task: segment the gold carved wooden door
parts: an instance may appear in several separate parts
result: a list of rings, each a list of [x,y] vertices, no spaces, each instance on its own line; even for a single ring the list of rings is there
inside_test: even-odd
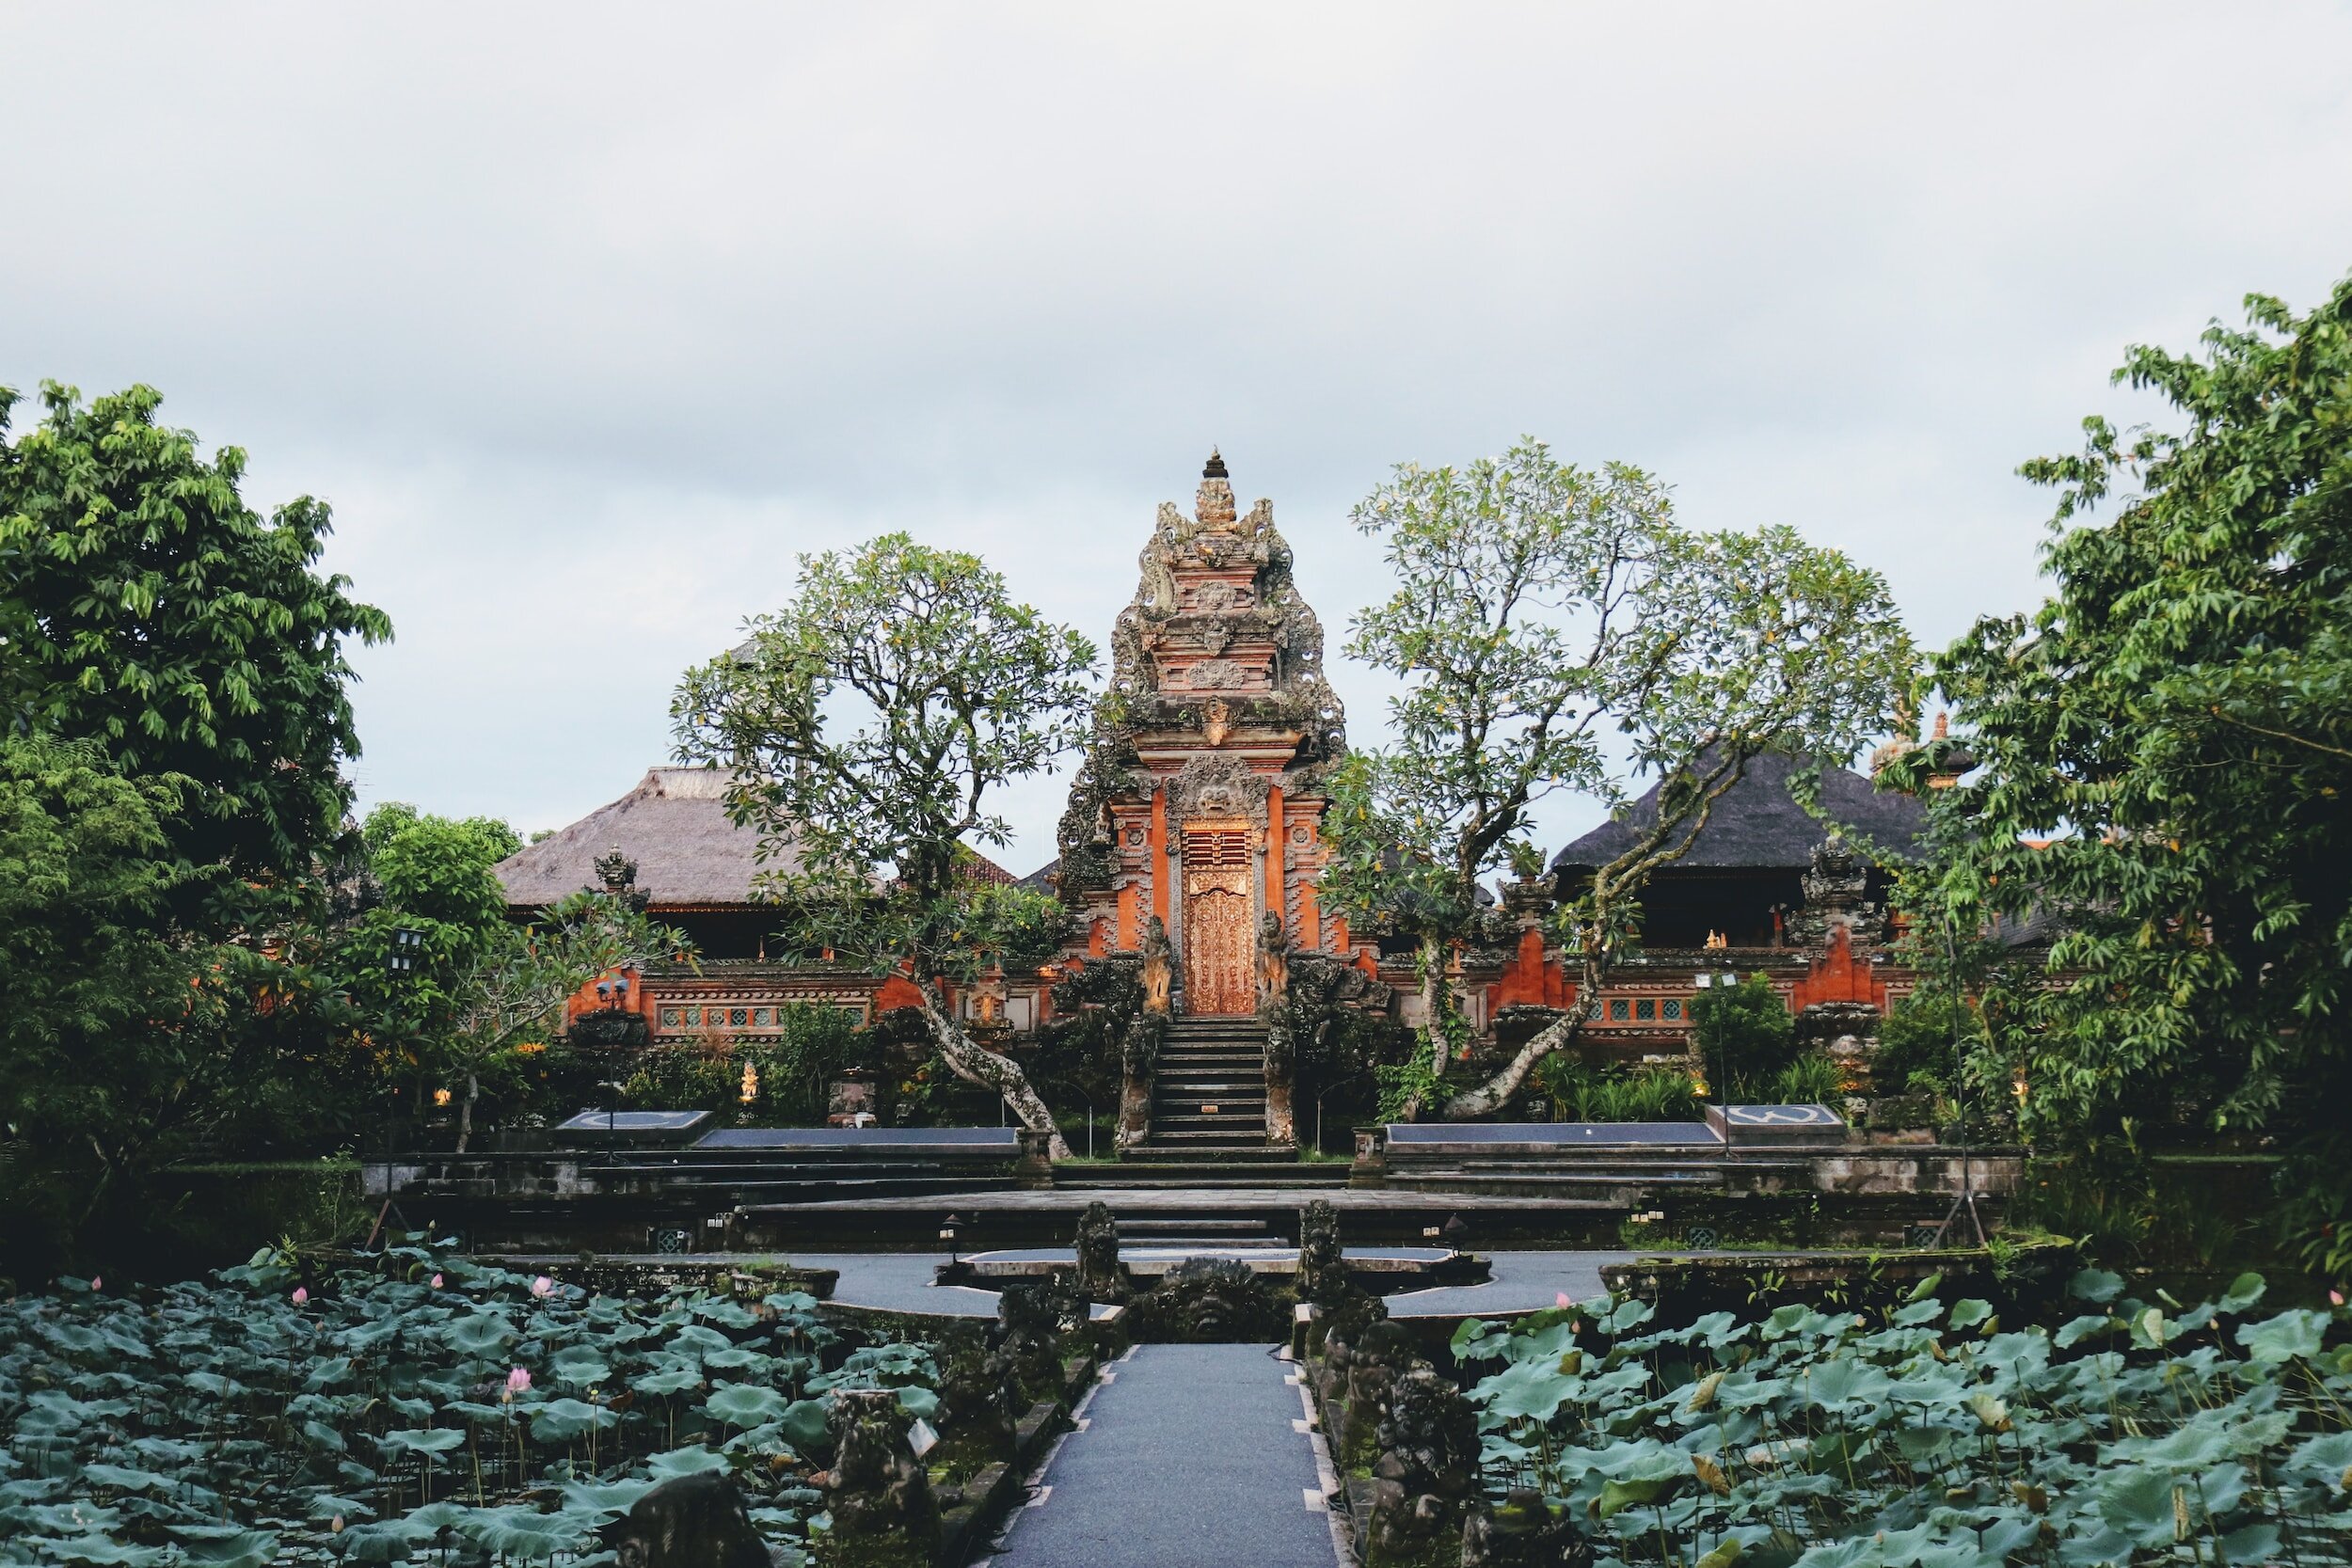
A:
[[[1248,1015],[1255,1009],[1254,946],[1251,917],[1249,837],[1247,823],[1187,825],[1184,832],[1184,961],[1186,1012],[1196,1015]]]

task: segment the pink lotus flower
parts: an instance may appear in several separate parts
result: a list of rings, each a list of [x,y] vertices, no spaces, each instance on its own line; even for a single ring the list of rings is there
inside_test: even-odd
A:
[[[550,1277],[543,1275],[535,1278],[531,1288],[532,1292],[535,1297],[544,1298],[550,1296],[556,1287]]]
[[[2328,1294],[2332,1306],[2342,1307],[2345,1303],[2345,1296],[2344,1291],[2340,1290],[2331,1290]]]
[[[92,1291],[97,1291],[103,1290],[103,1281],[99,1276],[93,1275],[89,1283],[89,1287]]]
[[[527,1369],[517,1366],[513,1368],[507,1377],[505,1386],[507,1393],[511,1396],[528,1391],[532,1386],[532,1377]]]
[[[1556,1307],[1562,1308],[1570,1307],[1573,1304],[1566,1291],[1556,1292],[1555,1303]]]
[[[297,1286],[292,1293],[291,1299],[294,1305],[298,1307],[304,1305],[309,1299],[307,1287]]]
[[[443,1288],[443,1275],[437,1272],[431,1278],[431,1288],[438,1290]]]

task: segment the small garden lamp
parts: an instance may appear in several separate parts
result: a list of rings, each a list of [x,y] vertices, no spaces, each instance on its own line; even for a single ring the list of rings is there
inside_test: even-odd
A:
[[[939,1237],[948,1247],[951,1265],[958,1261],[957,1243],[958,1230],[961,1222],[959,1216],[951,1212],[942,1223]]]

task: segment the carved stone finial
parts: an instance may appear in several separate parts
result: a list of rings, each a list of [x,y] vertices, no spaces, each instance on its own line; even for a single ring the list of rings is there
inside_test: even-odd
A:
[[[639,863],[628,856],[616,843],[607,854],[596,857],[592,863],[601,891],[625,904],[633,911],[642,912],[649,903],[649,893],[635,887]]]
[[[1204,467],[1202,480],[1196,497],[1196,517],[1200,529],[1215,533],[1231,533],[1236,526],[1237,509],[1234,496],[1223,460],[1213,451],[1209,463]]]

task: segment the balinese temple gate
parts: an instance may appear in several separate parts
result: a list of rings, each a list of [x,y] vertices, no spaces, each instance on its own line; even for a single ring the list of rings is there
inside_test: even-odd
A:
[[[1263,499],[1239,516],[1226,467],[1213,452],[1189,518],[1166,502],[1140,558],[1140,587],[1114,628],[1112,679],[1059,832],[1058,890],[1077,912],[1089,954],[1140,953],[1163,932],[1172,958],[1173,1011],[1191,1017],[1239,1017],[1255,1013],[1259,937],[1278,927],[1288,947],[1344,950],[1344,924],[1327,919],[1316,900],[1324,777],[1344,748],[1343,709],[1322,674],[1323,628],[1293,583],[1291,553]]]

